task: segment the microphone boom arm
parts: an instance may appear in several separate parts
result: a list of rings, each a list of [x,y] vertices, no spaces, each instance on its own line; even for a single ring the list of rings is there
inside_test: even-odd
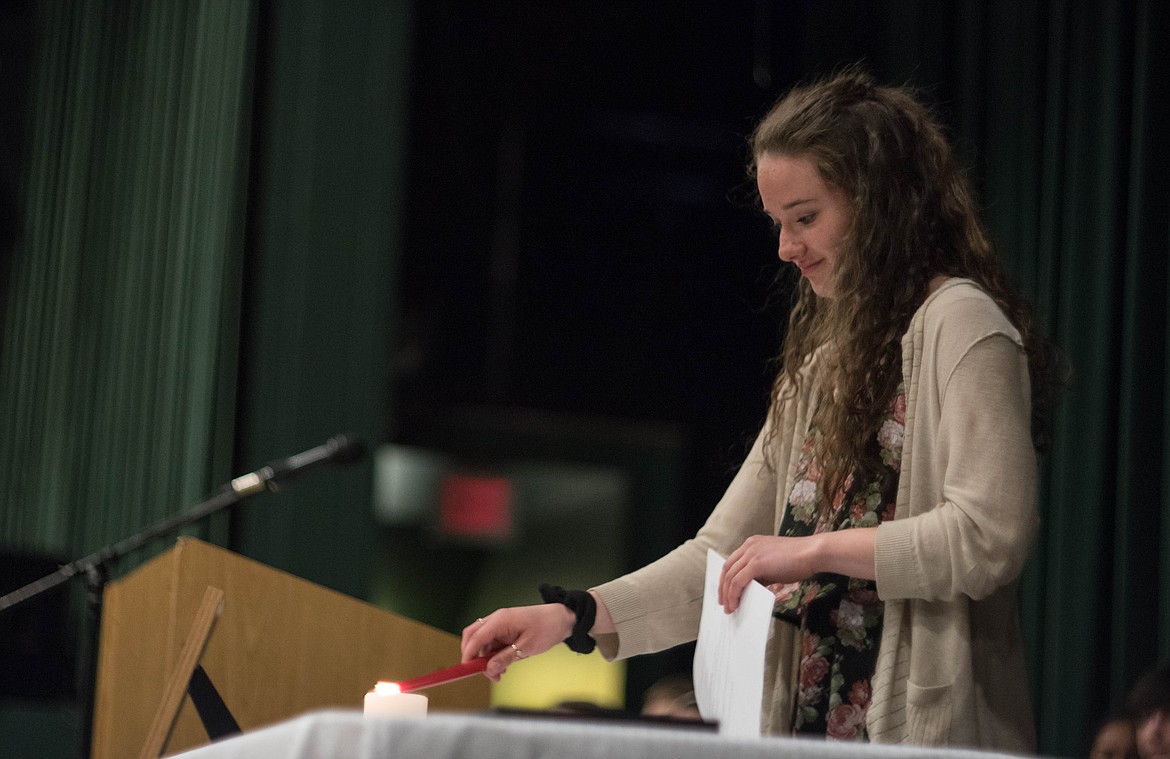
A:
[[[314,469],[332,464],[343,465],[356,461],[362,456],[364,448],[360,441],[350,435],[337,435],[320,446],[282,460],[275,461],[253,472],[234,479],[213,496],[178,514],[160,520],[128,538],[106,546],[91,554],[62,566],[54,572],[17,589],[0,596],[0,613],[13,606],[53,588],[78,575],[89,575],[95,570],[104,568],[131,552],[156,539],[206,517],[232,505],[246,497],[266,489],[276,490],[278,483],[294,478]]]

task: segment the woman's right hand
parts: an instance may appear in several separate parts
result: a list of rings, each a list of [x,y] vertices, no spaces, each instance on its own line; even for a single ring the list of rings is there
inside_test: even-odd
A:
[[[570,636],[576,621],[575,614],[560,602],[500,609],[466,626],[462,633],[462,662],[482,656],[491,656],[484,673],[490,680],[497,681],[510,665],[521,659],[543,653]]]

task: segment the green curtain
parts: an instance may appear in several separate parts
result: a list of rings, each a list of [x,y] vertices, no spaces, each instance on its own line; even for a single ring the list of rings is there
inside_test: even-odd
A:
[[[405,169],[411,3],[406,0],[353,0],[339,4],[322,0],[270,0],[260,5],[262,28],[257,50],[256,147],[250,195],[249,242],[245,274],[237,447],[238,462],[243,471],[317,445],[335,433],[354,432],[372,447],[387,437],[393,376],[390,351]],[[314,473],[234,512],[231,547],[255,559],[360,598],[368,597],[379,539],[372,511],[372,458],[368,456],[356,467]]]
[[[0,356],[0,543],[69,558],[81,556],[197,501],[229,473],[232,448],[243,214],[250,116],[252,33],[252,3],[235,0],[184,0],[120,2],[74,1],[37,3],[37,57],[30,101],[28,163]]]
[[[1043,754],[1084,756],[1096,722],[1118,707],[1139,674],[1170,654],[1170,561],[1167,557],[1170,436],[1165,411],[1168,350],[1167,249],[1170,238],[1170,154],[1165,139],[1170,130],[1166,97],[1170,28],[1154,2],[991,3],[967,5],[968,56],[961,62],[960,108],[965,132],[979,146],[984,199],[992,232],[1047,329],[1065,353],[1073,372],[1058,415],[1053,448],[1045,461],[1041,537],[1023,582],[1023,615]]]

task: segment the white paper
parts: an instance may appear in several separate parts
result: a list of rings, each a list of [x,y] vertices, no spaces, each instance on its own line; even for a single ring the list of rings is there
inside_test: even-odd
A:
[[[765,655],[775,595],[755,580],[745,588],[739,607],[729,616],[718,603],[718,585],[724,558],[708,548],[704,598],[698,638],[694,658],[694,679],[696,700],[702,717],[709,721],[718,721],[720,734],[736,737],[759,737]]]

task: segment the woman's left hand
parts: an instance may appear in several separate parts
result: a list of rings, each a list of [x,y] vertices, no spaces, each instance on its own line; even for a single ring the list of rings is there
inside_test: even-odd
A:
[[[720,578],[718,601],[729,615],[738,608],[743,591],[751,581],[755,580],[767,585],[776,583],[785,584],[804,580],[814,573],[811,554],[812,543],[816,536],[804,537],[789,537],[756,535],[750,537],[726,559]]]
[[[819,572],[831,572],[855,578],[872,580],[876,578],[875,555],[877,528],[867,527],[818,533],[805,537],[788,537],[761,535],[750,536],[727,558],[720,577],[718,601],[729,614],[738,608],[743,591],[753,579],[766,585],[785,584],[802,581]]]

